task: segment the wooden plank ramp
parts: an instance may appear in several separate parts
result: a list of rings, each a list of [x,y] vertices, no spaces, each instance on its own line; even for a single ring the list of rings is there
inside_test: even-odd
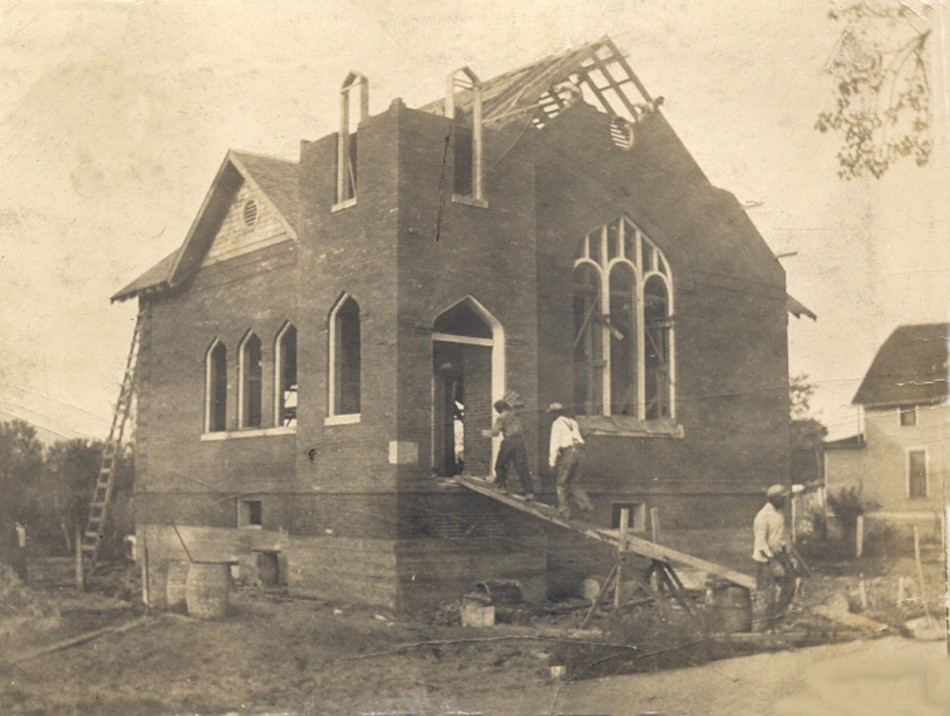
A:
[[[602,528],[559,516],[556,508],[536,501],[527,501],[499,491],[486,480],[456,475],[455,481],[463,487],[541,520],[578,533],[588,538],[602,542],[620,550],[620,530]],[[632,535],[628,533],[625,540],[624,553],[629,553],[664,563],[685,566],[703,571],[720,578],[751,590],[755,590],[755,578],[729,568]]]

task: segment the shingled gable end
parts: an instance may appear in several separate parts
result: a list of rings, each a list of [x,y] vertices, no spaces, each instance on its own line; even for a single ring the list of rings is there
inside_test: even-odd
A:
[[[573,408],[587,434],[587,485],[597,507],[590,520],[607,527],[629,506],[635,531],[648,529],[645,516],[657,507],[666,543],[693,554],[745,567],[747,529],[765,486],[788,477],[786,303],[784,272],[734,197],[709,182],[616,47],[606,38],[483,82],[469,67],[451,74],[449,100],[412,110],[396,99],[383,113],[369,115],[365,77],[352,72],[343,85],[341,132],[302,143],[298,163],[229,152],[182,247],[114,296],[145,304],[137,415],[137,530],[149,546],[152,600],[159,604],[168,562],[184,558],[179,533],[195,559],[238,559],[252,579],[258,554],[277,554],[290,592],[416,609],[458,597],[484,579],[517,578],[530,600],[571,593],[606,557],[567,532],[538,522],[452,483],[452,474],[489,475],[495,444],[481,432],[492,424],[491,402],[512,390],[520,394],[533,471],[550,494],[545,406],[556,400]]]

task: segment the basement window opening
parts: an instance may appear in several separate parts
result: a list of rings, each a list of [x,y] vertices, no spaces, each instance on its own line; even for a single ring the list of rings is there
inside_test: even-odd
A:
[[[260,500],[241,500],[239,504],[239,527],[245,527],[262,526],[262,504]]]

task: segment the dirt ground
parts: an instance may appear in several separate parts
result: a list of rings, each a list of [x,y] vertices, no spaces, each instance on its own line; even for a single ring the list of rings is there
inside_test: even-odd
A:
[[[814,654],[830,659],[852,647],[870,653],[879,648],[873,644],[838,644],[719,660],[693,667],[595,679],[552,679],[551,666],[562,660],[568,627],[580,625],[583,608],[534,617],[529,624],[501,624],[479,630],[446,623],[451,612],[406,620],[366,607],[290,598],[243,588],[232,593],[232,611],[225,620],[203,621],[173,614],[142,617],[140,607],[97,593],[77,593],[68,585],[69,562],[36,564],[28,603],[18,615],[0,613],[0,714],[27,714],[411,713],[416,714],[649,713],[765,713],[758,707],[737,710],[737,704],[759,704],[764,695],[788,701],[802,681]],[[870,616],[892,622],[892,634],[907,616],[923,612],[912,591],[902,605],[896,605],[897,577],[916,574],[901,558],[826,567],[807,582],[802,604],[861,602],[860,583],[863,578]],[[135,623],[133,628],[50,653],[36,653],[43,647],[104,627]],[[941,603],[942,565],[927,563],[932,609]],[[767,689],[757,686],[755,674],[772,672]],[[678,666],[690,666],[693,652],[683,651]],[[789,630],[804,617],[799,614],[790,619]],[[712,704],[723,704],[723,711],[709,710]],[[584,637],[569,642],[583,647]],[[896,636],[882,641],[905,643]]]

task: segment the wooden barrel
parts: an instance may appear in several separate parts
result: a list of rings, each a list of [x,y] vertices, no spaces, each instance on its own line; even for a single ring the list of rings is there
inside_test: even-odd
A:
[[[186,586],[189,569],[189,563],[185,561],[172,560],[168,562],[166,582],[166,608],[170,610],[177,610],[184,609],[186,605]]]
[[[186,601],[188,614],[200,618],[208,619],[224,617],[227,612],[229,600],[230,578],[230,565],[226,562],[192,562],[189,567],[186,585]]]
[[[715,632],[725,633],[744,632],[751,631],[753,618],[751,594],[748,589],[730,582],[721,580],[712,580],[707,582],[706,597],[707,611],[710,629]]]

